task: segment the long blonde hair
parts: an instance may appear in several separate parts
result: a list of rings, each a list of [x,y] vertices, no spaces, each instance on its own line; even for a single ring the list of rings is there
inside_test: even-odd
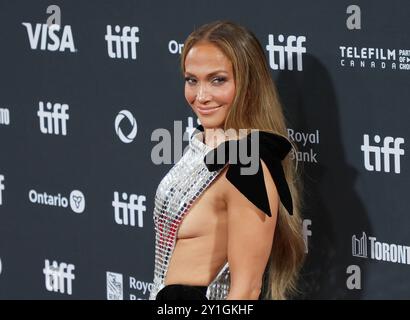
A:
[[[224,124],[224,130],[231,129],[257,129],[281,135],[287,137],[286,122],[276,88],[270,74],[262,46],[254,34],[249,30],[230,21],[217,21],[204,25],[193,31],[186,39],[181,57],[181,71],[185,73],[185,58],[190,49],[199,42],[208,42],[217,46],[230,60],[232,64],[236,88],[235,96]],[[293,154],[289,153],[282,163],[285,174],[292,196],[294,209],[293,216],[290,216],[284,206],[280,204],[271,253],[265,270],[262,291],[263,299],[285,299],[297,291],[296,285],[299,272],[305,256],[305,246],[302,233],[301,207],[302,203],[301,190],[302,184],[300,180],[301,175],[298,171],[296,156],[297,149],[295,144],[291,141],[293,148]]]

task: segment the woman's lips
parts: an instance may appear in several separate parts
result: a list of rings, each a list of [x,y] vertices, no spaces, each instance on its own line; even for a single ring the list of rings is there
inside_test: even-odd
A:
[[[207,115],[211,114],[215,112],[221,108],[221,106],[217,106],[219,107],[211,107],[213,108],[207,107],[208,108],[196,107],[196,108],[201,115]]]

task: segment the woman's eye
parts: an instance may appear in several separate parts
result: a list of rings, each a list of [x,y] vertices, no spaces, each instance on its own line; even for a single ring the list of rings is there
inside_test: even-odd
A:
[[[217,83],[218,84],[225,82],[226,79],[223,77],[218,77],[214,79],[213,82]]]
[[[194,79],[190,77],[185,77],[185,81],[189,84],[191,84],[195,83],[195,79]]]
[[[221,84],[226,81],[226,78],[222,77],[217,77],[213,79],[212,82],[213,83],[217,84]],[[196,79],[195,79],[191,77],[185,77],[185,82],[187,82],[189,84],[195,84],[197,82]]]

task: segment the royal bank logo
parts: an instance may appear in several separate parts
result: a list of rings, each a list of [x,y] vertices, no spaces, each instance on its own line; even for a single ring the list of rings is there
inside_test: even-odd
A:
[[[307,132],[297,131],[291,128],[287,128],[288,139],[297,143],[298,143],[299,149],[300,150],[296,151],[292,148],[291,153],[290,151],[292,161],[295,157],[298,161],[308,162],[314,164],[318,163],[318,155],[315,150],[316,146],[320,144],[320,133],[318,129],[314,130],[315,131]]]
[[[375,260],[403,264],[410,264],[410,247],[406,245],[402,245],[378,241],[376,237],[371,236],[367,236],[364,231],[360,236],[352,235],[352,256],[356,257],[365,258],[369,258]]]
[[[115,132],[122,142],[126,143],[130,143],[135,139],[137,132],[137,124],[136,120],[130,111],[126,110],[121,110],[115,119]],[[128,134],[123,133],[123,127],[127,125],[130,127]]]
[[[9,109],[5,108],[0,108],[0,125],[9,125],[10,123],[10,114]]]
[[[58,24],[50,24],[52,25],[38,23],[34,25],[28,22],[23,22],[22,24],[26,29],[30,47],[33,50],[37,50],[39,49],[45,51],[45,50],[54,52],[55,51],[63,52],[68,51],[73,53],[77,51],[74,45],[73,33],[70,25],[66,25],[62,27]]]
[[[4,175],[0,174],[0,205],[4,204],[3,203],[3,190],[5,190],[4,177]]]
[[[401,173],[401,168],[400,157],[404,155],[405,153],[404,149],[400,147],[404,142],[404,138],[401,137],[395,138],[388,136],[383,139],[383,146],[375,145],[371,145],[369,140],[369,135],[364,133],[363,138],[363,145],[361,145],[361,150],[363,151],[364,161],[364,166],[366,170],[371,171],[382,172],[390,173],[393,165],[393,171],[397,174]],[[380,144],[382,140],[379,135],[375,135],[373,140],[376,144]],[[393,161],[390,160],[393,156]],[[383,162],[383,168],[381,167]]]
[[[72,211],[76,213],[80,213],[84,212],[85,208],[85,199],[84,195],[81,191],[77,190],[73,190],[68,198],[63,196],[59,193],[56,195],[49,194],[45,192],[40,193],[33,189],[29,190],[29,199],[31,203],[42,205],[61,207],[66,208],[70,207]]]
[[[124,299],[123,290],[123,275],[118,273],[110,272],[106,272],[106,284],[107,300],[122,300]]]
[[[121,28],[118,24],[114,28],[114,34],[111,25],[106,25],[106,32],[105,39],[107,42],[107,49],[109,57],[114,59],[129,59],[129,50],[131,53],[131,59],[135,60],[137,57],[137,43],[139,43],[139,37],[136,35],[139,31],[139,27],[133,26],[134,27],[126,26]]]
[[[302,44],[306,42],[306,36],[298,36],[290,35],[286,37],[282,34],[278,35],[276,43],[274,35],[270,34],[268,36],[268,45],[265,46],[269,54],[269,64],[272,70],[294,70],[296,63],[296,71],[303,71],[303,54],[306,53],[306,47]]]
[[[144,195],[128,194],[124,192],[121,193],[121,201],[120,198],[120,193],[116,191],[114,193],[114,200],[112,201],[112,205],[114,209],[114,219],[116,223],[120,225],[124,225],[137,226],[141,228],[143,227],[143,215],[146,211],[146,207],[143,203],[146,201],[146,197]]]
[[[135,294],[133,293],[130,294],[130,300],[140,300],[148,297],[153,288],[153,283],[140,280],[139,280],[134,277],[130,276],[129,279],[129,284],[130,290],[131,292],[135,292]]]
[[[140,300],[147,299],[149,295],[153,288],[153,283],[140,280],[132,276],[124,275],[120,273],[106,271],[106,284],[107,300],[123,300],[127,299],[132,300]]]
[[[39,125],[41,133],[46,134],[63,135],[67,135],[67,122],[69,118],[69,114],[67,112],[70,107],[66,104],[55,103],[53,104],[48,101],[45,105],[41,100],[39,103],[39,109],[37,113],[39,120]]]
[[[73,272],[76,267],[72,264],[68,264],[63,262],[59,263],[57,261],[53,261],[51,265],[50,262],[47,258],[45,261],[45,266],[43,270],[45,277],[45,286],[48,291],[53,292],[58,292],[64,294],[72,295],[72,283],[75,278],[75,276]]]

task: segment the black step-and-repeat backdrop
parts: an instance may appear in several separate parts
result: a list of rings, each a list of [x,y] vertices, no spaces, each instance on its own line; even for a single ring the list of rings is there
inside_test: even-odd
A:
[[[194,28],[212,20],[227,19],[240,23],[254,31],[263,46],[288,119],[288,135],[300,148],[296,156],[303,167],[305,184],[304,234],[308,256],[301,278],[299,299],[369,299],[410,297],[410,224],[408,140],[410,136],[410,36],[410,1],[301,1],[130,1],[0,1],[0,299],[147,299],[152,285],[154,237],[152,214],[156,188],[162,177],[181,156],[197,119],[183,98],[184,81],[178,67],[184,40]]]

